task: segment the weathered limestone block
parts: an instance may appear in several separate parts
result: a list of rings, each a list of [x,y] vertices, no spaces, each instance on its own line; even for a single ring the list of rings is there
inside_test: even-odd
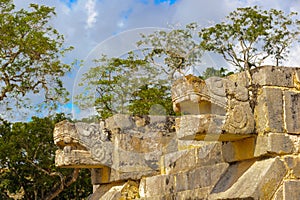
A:
[[[227,169],[214,187],[211,193],[219,193],[228,190],[233,184],[237,182],[237,181],[253,164],[253,163],[257,161],[253,159],[252,160],[248,160],[240,162],[237,162],[229,165],[228,169]]]
[[[105,184],[101,185],[97,185],[96,189],[95,190],[92,195],[91,195],[86,199],[91,200],[100,200],[115,199],[117,198],[120,197],[120,189],[117,190],[113,187],[117,187],[122,188],[125,184],[125,182],[115,182],[113,183]],[[115,198],[113,197],[117,197]],[[115,189],[112,189],[113,188]]]
[[[286,180],[288,181],[284,181],[283,186],[283,199],[286,200],[296,200],[300,199],[300,189],[299,191],[300,185],[300,180]]]
[[[225,172],[229,165],[226,163],[222,163],[218,164],[207,166],[200,167],[195,169],[188,172],[186,172],[188,179],[188,189],[191,190],[199,188],[211,187],[212,190],[212,188],[217,182],[220,178],[223,173]],[[177,187],[180,184],[182,183],[177,183]]]
[[[285,175],[287,170],[283,162],[278,158],[272,158],[268,159],[255,162],[231,187],[224,192],[216,193],[211,194],[210,199],[271,199],[281,182]]]
[[[254,129],[254,120],[252,111],[248,99],[248,91],[246,87],[234,84],[234,82],[224,78],[212,77],[204,81],[194,76],[187,76],[175,82],[172,88],[172,95],[173,107],[175,111],[183,113],[185,115],[176,120],[176,129],[178,139],[193,140],[221,140],[223,141],[234,140],[242,138],[253,133]]]
[[[277,88],[262,88],[259,92],[259,94],[257,100],[257,104],[254,111],[255,115],[256,123],[256,131],[260,134],[268,133],[269,132],[273,132],[282,133],[284,129],[283,116],[283,99],[282,90]]]
[[[109,184],[105,185],[99,187],[96,192],[92,193],[94,194],[87,199],[91,200],[116,200],[137,199],[139,198],[138,187],[138,183],[134,181],[130,181],[130,180],[126,182],[125,182]]]
[[[121,192],[124,186],[124,185],[122,186],[115,186],[113,187],[107,192],[102,196],[101,197],[99,200],[119,200],[121,197]]]
[[[253,82],[254,84],[258,84],[262,86],[270,86],[287,87],[291,88],[296,86],[295,85],[298,83],[294,81],[298,81],[300,80],[297,75],[298,74],[300,70],[298,68],[284,67],[268,66],[264,66],[252,70],[252,74]]]
[[[300,92],[286,91],[284,93],[284,98],[285,104],[284,102],[285,118],[285,126],[288,133],[296,134],[300,134]]]
[[[195,189],[204,188],[210,188],[210,191],[214,185],[218,181],[220,177],[228,167],[228,163],[222,163],[211,166],[205,166],[196,168],[192,170],[175,174],[165,175],[160,175],[151,177],[143,178],[140,184],[140,196],[145,198],[159,196],[163,196],[180,192],[188,190],[194,191]]]
[[[111,185],[111,187],[105,193],[99,194],[101,193],[101,189],[103,190],[100,186],[99,191],[97,191],[88,199],[91,200],[115,200],[138,199],[139,197],[138,183],[137,183],[134,181],[126,181],[128,182],[121,184],[120,182],[119,185]]]
[[[159,165],[160,156],[163,154],[159,150],[154,152],[142,154],[142,153],[135,152],[125,151],[117,147],[116,147],[113,153],[113,157],[114,161],[112,165],[111,166],[112,168],[122,172],[137,172],[148,171],[155,170],[153,171],[159,170]]]
[[[140,183],[139,193],[141,197],[147,197],[163,195],[168,194],[172,192],[174,192],[174,176],[170,175],[160,175],[156,176],[144,178],[143,178]]]
[[[176,132],[179,139],[197,140],[201,140],[199,138],[200,136],[202,140],[210,140],[212,137],[218,140],[220,136],[222,131],[221,127],[224,122],[225,118],[225,116],[208,115],[184,115],[176,119]]]
[[[177,149],[176,151],[178,151],[190,149],[194,148],[201,147],[211,142],[207,141],[195,140],[178,140],[176,137],[177,145]],[[175,151],[171,151],[174,152],[175,152]]]
[[[116,134],[113,136],[114,142],[114,144],[118,145],[118,148],[122,149],[122,150],[130,152],[143,153],[149,153],[157,151],[162,151],[168,146],[175,145],[173,148],[177,147],[176,141],[172,140],[176,137],[176,132],[169,133],[159,132],[146,131],[144,132],[137,132],[133,134],[124,133]],[[171,143],[175,143],[176,144],[171,144]]]
[[[275,196],[271,199],[276,200],[283,200],[283,185],[281,185],[274,195]]]
[[[255,144],[256,138],[254,137],[249,137],[251,138],[247,138],[235,141],[229,142],[226,143],[222,145],[222,154],[224,158],[225,162],[232,162],[245,160],[254,158],[254,154]]]
[[[245,72],[239,72],[241,73],[236,73],[232,74],[227,77],[225,77],[234,83],[234,85],[239,85],[237,86],[248,88],[249,86],[249,82],[247,76]]]
[[[195,168],[196,167],[203,166],[212,165],[224,162],[221,149],[222,145],[220,142],[210,142],[203,146],[185,150],[179,151],[172,153],[167,154],[163,156],[162,157],[161,169],[161,173],[166,174],[172,174],[187,171]]]
[[[176,200],[191,199],[196,199],[194,200],[201,199],[207,199],[208,197],[208,195],[211,189],[211,187],[202,187],[204,188],[199,188],[192,190],[188,190],[176,193],[175,196],[176,196]]]
[[[261,86],[273,86],[291,88],[299,88],[300,78],[300,68],[291,67],[265,66],[260,66],[262,67],[258,67],[251,70],[253,84]],[[228,79],[232,81],[238,85],[247,87],[249,84],[247,80],[245,72],[241,72],[228,76]]]
[[[174,130],[174,116],[152,115],[135,116],[129,115],[121,114],[117,114],[105,120],[105,128],[111,131],[113,135],[119,133],[134,134],[139,133],[137,134],[143,135],[141,134],[147,135],[150,133],[154,133],[159,131],[164,133],[165,132],[173,132]]]
[[[299,155],[300,151],[300,138],[298,134],[292,134],[294,135],[289,134],[289,136],[292,142],[293,142],[293,147],[294,145],[293,151],[294,153],[298,153]]]
[[[286,135],[282,133],[270,133],[266,135],[258,136],[257,139],[255,149],[254,156],[257,157],[270,154],[279,154],[277,155],[284,154],[288,154],[293,152],[293,143],[290,138],[289,135]]]
[[[168,154],[162,156],[161,161],[161,174],[167,174],[167,175],[182,171],[186,171],[191,169],[197,166],[197,156],[196,149],[192,149],[188,150],[184,150]]]
[[[102,168],[95,168],[91,169],[91,180],[93,185],[100,185],[100,184],[109,182],[111,174],[111,169],[108,167],[104,167]]]
[[[284,160],[286,164],[290,171],[290,174],[291,178],[300,179],[300,156],[299,154],[297,155],[288,155],[284,157]]]
[[[138,199],[141,200],[185,200],[189,199],[194,200],[207,199],[209,193],[211,189],[210,187],[207,187],[203,188],[199,188],[192,190],[188,190],[180,192],[169,194],[157,196],[155,196],[144,198],[146,197]]]
[[[184,115],[176,119],[176,131],[178,139],[183,140],[194,140],[217,141],[231,141],[238,140],[244,138],[250,137],[253,132],[253,125],[248,125],[243,123],[239,128],[234,129],[233,127],[238,125],[233,122],[226,122],[226,116],[210,115]],[[241,113],[238,114],[245,117],[248,115],[246,114],[244,115]],[[237,130],[244,130],[240,132]],[[245,121],[243,118],[241,121]],[[240,118],[235,118],[238,119]],[[251,122],[252,124],[252,119]]]

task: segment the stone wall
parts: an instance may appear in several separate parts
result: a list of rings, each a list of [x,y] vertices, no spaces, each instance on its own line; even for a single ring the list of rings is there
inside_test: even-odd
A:
[[[94,187],[94,192],[89,198],[90,200],[109,199],[147,199],[151,200],[172,199],[275,199],[296,200],[300,198],[300,68],[266,66],[252,69],[252,85],[248,85],[248,81],[244,73],[234,74],[226,78],[212,77],[205,81],[190,75],[175,82],[172,88],[173,109],[184,114],[175,119],[164,116],[149,116],[137,117],[122,115],[117,115],[105,121],[101,126],[95,125],[98,129],[97,138],[101,138],[97,142],[93,135],[82,131],[79,127],[93,125],[71,124],[67,122],[58,123],[54,134],[55,142],[60,148],[57,152],[56,166],[65,167],[85,167],[92,168],[92,183]],[[105,161],[105,154],[109,154],[110,161]]]

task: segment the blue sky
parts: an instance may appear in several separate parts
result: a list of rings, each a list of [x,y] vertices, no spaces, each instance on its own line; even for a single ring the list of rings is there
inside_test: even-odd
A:
[[[285,0],[287,1],[277,0],[268,1],[254,0],[154,0],[58,0],[14,0],[17,8],[26,7],[31,3],[43,4],[55,7],[56,12],[56,16],[52,19],[51,23],[59,32],[65,36],[66,46],[71,45],[75,47],[75,50],[68,54],[63,61],[70,63],[77,59],[84,60],[97,51],[99,53],[104,52],[112,55],[117,56],[123,53],[127,50],[134,50],[134,41],[138,39],[136,34],[131,34],[131,37],[123,33],[129,32],[133,33],[146,31],[150,28],[169,28],[173,26],[179,27],[191,22],[197,22],[201,26],[205,26],[219,22],[230,12],[239,7],[258,5],[263,9],[269,9],[271,8],[280,9],[286,12],[295,11],[300,13],[300,6],[299,1]],[[72,93],[76,88],[76,80],[80,75],[82,69],[76,68],[71,73],[64,78],[65,87]],[[291,66],[300,65],[300,47],[295,47],[291,52],[290,60],[284,64]],[[223,65],[215,57],[207,56],[203,61],[203,65],[207,64],[216,66]],[[119,41],[108,44],[108,41]],[[70,109],[70,105],[65,108]],[[34,99],[39,97],[31,97]]]
[[[156,5],[158,5],[162,3],[168,3],[170,5],[175,4],[177,0],[154,0],[154,5],[155,4]],[[71,6],[77,2],[77,0],[60,0],[64,3],[69,7],[73,7]],[[148,4],[152,2],[153,2],[153,1],[149,0],[138,0],[144,4]]]
[[[154,4],[158,5],[162,3],[168,3],[170,5],[174,4],[176,1],[177,0],[154,0]],[[153,1],[148,0],[139,0],[142,2],[146,4],[148,4],[148,3]]]

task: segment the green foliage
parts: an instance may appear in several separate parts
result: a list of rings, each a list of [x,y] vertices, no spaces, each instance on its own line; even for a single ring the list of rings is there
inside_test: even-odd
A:
[[[162,70],[168,75],[168,78],[174,78],[175,72],[182,72],[182,70],[201,62],[202,50],[195,39],[196,34],[198,30],[198,26],[197,23],[191,23],[186,25],[183,29],[179,28],[168,31],[160,30],[148,35],[141,34],[142,38],[139,42],[137,42],[138,47],[142,48],[145,56],[145,60],[150,63],[156,66],[161,66]]]
[[[300,21],[292,18],[297,14],[293,12],[286,15],[281,11],[273,9],[268,11],[264,10],[260,10],[257,6],[252,7],[239,8],[229,14],[223,22],[207,28],[203,28],[199,33],[199,35],[202,40],[200,45],[206,50],[213,51],[222,55],[225,60],[242,70],[247,70],[254,66],[261,65],[262,62],[269,57],[275,59],[275,64],[277,65],[285,58],[289,48],[296,39],[299,34]]]
[[[157,115],[175,115],[175,114],[172,108],[172,101],[170,92],[170,88],[165,86],[159,85],[143,85],[143,86],[133,93],[132,98],[129,105],[129,110],[132,114],[137,115],[150,115],[148,114]]]
[[[54,102],[67,100],[67,92],[63,87],[60,77],[64,76],[71,68],[70,66],[61,62],[61,56],[72,48],[63,47],[64,38],[57,31],[49,25],[49,20],[55,15],[54,8],[47,7],[34,4],[30,4],[29,10],[23,9],[16,11],[12,2],[8,0],[0,0],[0,30],[1,34],[0,39],[0,83],[1,87],[0,94],[0,102],[2,105],[14,99],[17,104],[10,107],[19,105],[24,100],[24,96],[28,93],[44,93],[47,105],[55,105]]]
[[[130,113],[128,107],[132,99],[132,94],[144,85],[151,85],[157,83],[164,84],[164,81],[157,78],[159,70],[150,66],[145,60],[139,58],[133,52],[129,52],[126,58],[108,58],[105,56],[95,61],[96,66],[92,68],[86,73],[84,75],[80,86],[84,86],[84,92],[76,97],[77,101],[76,103],[82,108],[90,108],[95,107],[99,114],[100,118],[104,119],[111,116],[115,113]]]
[[[203,73],[201,77],[200,75],[200,78],[204,79],[204,80],[210,77],[216,76],[214,77],[225,77],[229,75],[233,74],[233,72],[227,72],[228,70],[224,68],[216,69],[212,67],[209,67],[211,68],[207,68]]]
[[[201,50],[194,39],[194,36],[198,27],[196,23],[192,23],[187,25],[184,29],[174,29],[170,31],[157,31],[152,34],[146,35],[141,34],[142,40],[138,42],[139,52],[128,52],[127,57],[117,58],[110,58],[103,56],[94,62],[96,66],[91,68],[83,77],[82,82],[80,86],[84,86],[84,92],[76,97],[78,105],[82,108],[90,108],[95,107],[101,118],[106,118],[116,113],[141,114],[148,114],[153,111],[154,113],[161,112],[151,110],[160,107],[160,110],[166,114],[174,114],[172,110],[171,95],[170,93],[171,83],[174,79],[175,72],[182,73],[182,70],[194,65],[198,62],[200,62]]]
[[[91,191],[90,174],[87,170],[82,170],[79,175],[80,183],[76,182],[68,187],[66,183],[73,177],[73,169],[57,169],[54,164],[54,159],[56,147],[53,142],[53,132],[55,123],[65,119],[64,115],[58,114],[53,118],[50,117],[42,118],[33,117],[31,122],[20,122],[11,124],[11,123],[4,122],[0,127],[0,167],[1,171],[0,178],[0,197],[7,197],[9,193],[17,193],[22,187],[24,190],[24,199],[45,199],[54,194],[57,189],[61,187],[61,181],[60,174],[65,180],[64,190],[56,199],[81,199],[87,196]]]

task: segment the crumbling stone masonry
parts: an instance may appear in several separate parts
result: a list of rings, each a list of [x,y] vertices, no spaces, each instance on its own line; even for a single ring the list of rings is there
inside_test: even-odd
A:
[[[140,116],[116,115],[100,123],[72,123],[64,121],[57,124],[54,133],[54,140],[59,149],[56,153],[56,165],[60,167],[83,168],[91,168],[94,191],[89,200],[145,199],[150,200],[173,199],[257,199],[300,200],[300,68],[264,66],[251,71],[253,85],[249,85],[244,73],[234,74],[226,78],[211,77],[205,81],[190,75],[176,81],[172,88],[173,110],[183,113],[181,117],[161,116]]]

